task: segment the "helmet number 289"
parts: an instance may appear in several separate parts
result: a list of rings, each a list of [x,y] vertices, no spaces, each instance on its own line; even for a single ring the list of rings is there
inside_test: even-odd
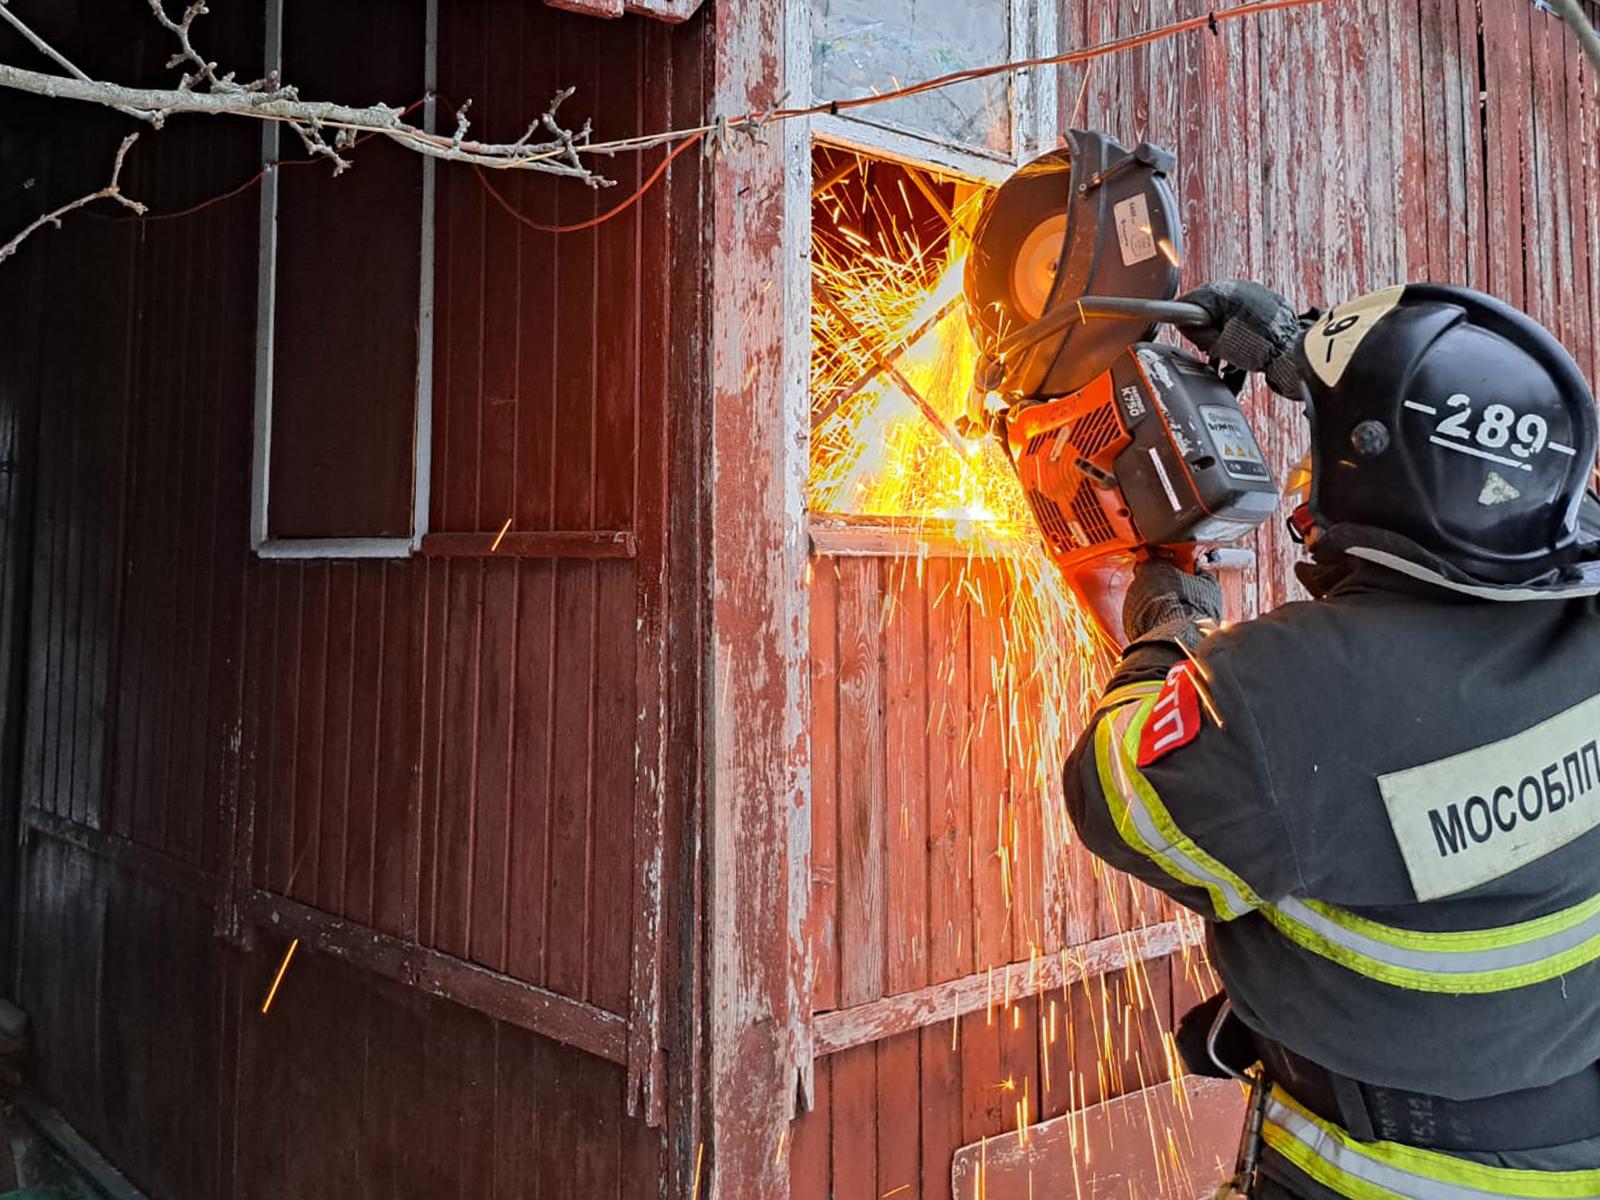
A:
[[[1473,413],[1471,397],[1458,392],[1445,401],[1446,406],[1455,410],[1438,423],[1434,434],[1466,441],[1471,440],[1488,449],[1508,448],[1519,458],[1529,458],[1545,448],[1549,432],[1547,421],[1540,414],[1528,413],[1519,417],[1511,407],[1502,403],[1489,404],[1485,409],[1475,431],[1468,429]]]

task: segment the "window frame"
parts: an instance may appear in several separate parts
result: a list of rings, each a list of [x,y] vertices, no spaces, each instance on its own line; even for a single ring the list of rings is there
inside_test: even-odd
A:
[[[322,538],[271,537],[270,502],[278,235],[280,122],[263,122],[261,142],[262,161],[266,165],[260,194],[254,414],[251,478],[250,550],[260,558],[290,559],[408,558],[418,551],[427,532],[431,502],[436,181],[437,163],[431,156],[421,156],[422,188],[419,240],[418,352],[414,404],[413,471],[411,531],[410,536]],[[439,0],[425,0],[423,127],[431,131],[435,126]],[[282,70],[283,0],[267,0],[264,25],[264,69]]]
[[[983,150],[926,133],[888,127],[847,114],[821,114],[811,118],[812,137],[834,145],[991,184],[1003,181],[1015,167],[1055,139],[1061,129],[1057,93],[1048,74],[1056,67],[1014,72],[1008,84],[1013,142],[1009,153]],[[1060,19],[1060,0],[1008,0],[1009,37],[1008,60],[1049,56],[1056,52]],[[808,54],[816,42],[812,0],[802,0],[793,10]],[[832,98],[810,95],[813,105]],[[810,80],[810,58],[805,73]]]

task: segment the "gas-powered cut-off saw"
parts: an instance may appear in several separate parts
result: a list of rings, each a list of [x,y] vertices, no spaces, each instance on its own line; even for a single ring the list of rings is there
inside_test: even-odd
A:
[[[1066,145],[1023,166],[988,198],[977,223],[963,281],[967,310],[982,355],[962,432],[992,431],[1007,449],[1053,561],[1094,613],[1104,614],[1108,605],[1096,602],[1137,559],[1158,551],[1192,569],[1201,545],[1234,542],[1263,522],[1276,509],[1279,491],[1232,388],[1217,369],[1184,350],[1151,341],[1160,322],[1182,327],[1208,324],[1206,310],[1172,300],[1178,289],[1182,237],[1170,177],[1176,162],[1172,153],[1144,143],[1131,152],[1103,133],[1072,131]]]

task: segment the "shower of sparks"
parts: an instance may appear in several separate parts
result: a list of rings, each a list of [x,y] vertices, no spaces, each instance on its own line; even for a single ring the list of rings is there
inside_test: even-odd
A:
[[[977,188],[957,188],[951,204],[919,180],[877,186],[862,159],[852,169],[818,170],[813,247],[810,509],[820,516],[871,518],[903,535],[904,554],[890,560],[888,595],[907,578],[926,588],[930,610],[951,604],[972,618],[947,622],[959,644],[927,646],[927,661],[948,685],[970,654],[973,712],[936,711],[930,688],[928,733],[954,725],[962,763],[983,740],[998,741],[1009,780],[995,825],[973,832],[961,855],[972,878],[992,862],[1007,911],[1004,941],[1030,945],[1026,987],[1014,988],[1007,955],[976,967],[987,975],[982,1020],[1003,1038],[1036,1037],[1041,1068],[1037,1095],[1031,1073],[992,1084],[1011,1101],[1016,1137],[1026,1147],[1031,1121],[1069,1113],[1075,1180],[1092,1187],[1086,1110],[1097,1101],[1168,1078],[1181,1098],[1175,1050],[1163,1016],[1170,1003],[1166,973],[1154,987],[1145,963],[1130,950],[1131,968],[1045,998],[1033,983],[1039,959],[1060,952],[1063,969],[1070,965],[1062,928],[1039,928],[1040,917],[1120,935],[1174,917],[1173,905],[1073,850],[1060,801],[1060,767],[1109,671],[1112,652],[1047,555],[1006,453],[991,436],[969,441],[952,435],[966,407],[977,356],[961,297],[966,240],[983,197]],[[1186,943],[1172,968],[1174,990],[1204,998],[1219,987],[1200,949]],[[1159,1169],[1173,1177],[1211,1165],[1179,1162],[1189,1142],[1184,1130],[1150,1129],[1150,1149]],[[949,584],[935,588],[926,568],[931,553],[950,562]],[[949,1050],[959,1053],[962,1017],[952,1008]],[[987,1168],[987,1137],[973,1192],[982,1196]],[[897,606],[884,604],[884,628],[895,621]],[[1013,903],[1044,891],[1051,903]],[[958,960],[964,932],[953,931]]]

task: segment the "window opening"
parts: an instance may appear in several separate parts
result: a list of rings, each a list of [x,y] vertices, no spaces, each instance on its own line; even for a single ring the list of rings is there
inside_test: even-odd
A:
[[[1026,514],[1019,488],[999,446],[991,437],[967,438],[959,431],[977,358],[960,291],[968,242],[965,232],[977,215],[987,189],[915,167],[819,144],[814,153],[811,401],[812,449],[809,503],[814,512],[926,522],[987,522],[1000,533]]]

